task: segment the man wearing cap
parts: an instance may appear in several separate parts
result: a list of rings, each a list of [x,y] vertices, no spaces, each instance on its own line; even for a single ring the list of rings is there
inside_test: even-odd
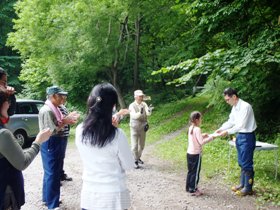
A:
[[[60,179],[61,169],[63,158],[63,137],[63,129],[65,125],[74,123],[77,121],[78,117],[77,113],[73,112],[69,113],[67,116],[63,116],[61,112],[58,107],[60,105],[63,103],[63,97],[69,94],[57,86],[52,86],[47,88],[47,99],[44,106],[40,109],[39,114],[39,125],[40,131],[48,127],[52,132],[52,136],[46,142],[42,144],[41,149],[41,153],[43,165],[44,172],[43,183],[43,195],[42,199],[48,208],[49,209],[54,209],[59,207],[60,189]]]
[[[132,152],[134,156],[135,160],[135,168],[137,169],[139,168],[139,164],[143,164],[144,162],[140,159],[145,145],[145,141],[148,122],[147,124],[147,116],[150,116],[152,112],[153,107],[148,107],[146,103],[143,100],[144,94],[142,90],[136,90],[135,92],[134,90],[134,95],[135,101],[129,105],[130,117],[130,124],[131,140],[131,144]]]

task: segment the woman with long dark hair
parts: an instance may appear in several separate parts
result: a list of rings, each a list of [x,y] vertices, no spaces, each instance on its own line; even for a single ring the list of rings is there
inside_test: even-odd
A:
[[[92,209],[97,210],[102,209],[119,210],[128,209],[130,206],[130,197],[129,192],[126,186],[126,177],[125,170],[133,169],[134,165],[134,160],[128,144],[127,138],[122,130],[112,125],[112,113],[114,106],[118,103],[118,98],[116,90],[110,83],[103,83],[95,86],[92,90],[88,98],[87,105],[87,114],[82,124],[79,125],[76,129],[76,137],[75,141],[79,151],[83,164],[83,185],[81,195],[81,205],[82,209]]]

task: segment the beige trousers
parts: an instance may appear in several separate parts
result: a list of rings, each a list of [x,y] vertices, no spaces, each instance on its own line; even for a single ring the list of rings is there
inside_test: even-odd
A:
[[[131,137],[131,148],[133,155],[135,159],[136,160],[140,159],[141,156],[144,149],[145,144],[146,132],[144,130],[144,124],[143,126],[135,127],[137,128],[130,127]]]

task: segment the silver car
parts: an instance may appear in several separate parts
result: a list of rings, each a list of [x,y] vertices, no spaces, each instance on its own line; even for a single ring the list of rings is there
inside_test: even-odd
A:
[[[10,130],[15,136],[18,140],[20,144],[24,147],[28,146],[28,142],[29,144],[35,138],[39,131],[38,116],[39,111],[42,106],[44,105],[44,101],[37,100],[23,99],[17,99],[16,104],[16,109],[15,114],[11,116],[9,121],[7,125],[6,123],[6,128]]]

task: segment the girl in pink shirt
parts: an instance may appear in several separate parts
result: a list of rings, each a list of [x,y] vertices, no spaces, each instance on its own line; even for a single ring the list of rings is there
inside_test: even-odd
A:
[[[188,147],[187,154],[188,172],[186,182],[186,191],[192,193],[190,194],[194,196],[198,196],[202,195],[202,193],[197,187],[199,180],[199,175],[201,167],[202,145],[203,145],[213,140],[215,137],[214,135],[202,134],[199,126],[201,125],[202,120],[202,116],[200,112],[196,111],[195,111],[191,113],[190,118],[190,125],[188,133]]]

